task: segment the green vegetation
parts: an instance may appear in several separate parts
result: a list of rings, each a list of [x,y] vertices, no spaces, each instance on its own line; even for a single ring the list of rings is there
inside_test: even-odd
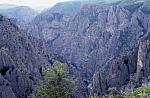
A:
[[[126,91],[122,93],[120,93],[117,89],[113,88],[109,89],[109,95],[105,98],[150,98],[150,85],[144,85],[138,88],[133,91]]]
[[[72,78],[68,77],[68,67],[67,65],[62,63],[58,61],[55,61],[51,66],[50,68],[44,71],[43,72],[44,76],[44,80],[40,81],[40,85],[37,90],[37,91],[40,97],[41,96],[47,96],[51,98],[64,98],[68,97],[72,95],[75,89],[75,82]]]
[[[150,98],[150,85],[144,85],[136,89],[132,92],[124,92],[123,94],[123,98]]]
[[[46,70],[43,71],[44,78],[41,82],[40,80],[40,84],[37,90],[39,96],[48,96],[50,98],[71,98],[70,96],[74,93],[75,89],[75,80],[74,82],[73,78],[68,77],[68,66],[65,64],[58,61],[55,61],[51,66],[51,67]],[[140,87],[135,89],[132,91],[126,91],[121,93],[117,88],[111,88],[108,90],[109,94],[105,97],[108,98],[150,98],[150,85],[144,85]],[[91,98],[99,98],[95,95],[93,96],[89,97]]]

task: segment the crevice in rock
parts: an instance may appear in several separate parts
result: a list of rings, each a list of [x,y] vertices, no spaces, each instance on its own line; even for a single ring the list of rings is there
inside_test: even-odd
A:
[[[0,71],[1,75],[4,75],[2,76],[6,75],[6,72],[10,69],[8,65],[7,67],[3,67]]]

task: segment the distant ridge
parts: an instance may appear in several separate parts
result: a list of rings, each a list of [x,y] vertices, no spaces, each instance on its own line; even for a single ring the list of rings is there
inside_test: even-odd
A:
[[[0,10],[9,9],[10,8],[17,7],[17,5],[9,4],[0,4]]]

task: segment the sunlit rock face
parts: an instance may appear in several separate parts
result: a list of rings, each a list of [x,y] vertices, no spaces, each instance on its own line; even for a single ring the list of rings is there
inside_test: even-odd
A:
[[[150,60],[150,33],[146,35],[140,40],[138,52],[137,66],[136,77],[136,79],[142,83],[143,82],[144,82],[148,83],[150,80],[150,74],[149,70]]]
[[[149,66],[149,61],[147,60],[149,57],[149,49],[145,54],[143,48],[150,47],[145,43],[148,43],[148,38],[146,41],[140,42],[143,37],[145,36],[149,37],[150,27],[149,29],[150,21],[149,23],[150,17],[149,1],[134,1],[130,2],[126,0],[122,1],[114,3],[106,3],[88,4],[84,5],[78,13],[72,17],[68,17],[69,19],[67,22],[63,14],[64,13],[50,13],[46,15],[42,16],[42,14],[36,17],[34,23],[33,28],[41,28],[36,31],[32,33],[41,36],[48,41],[50,50],[54,55],[55,58],[63,61],[68,63],[78,76],[79,86],[78,90],[81,92],[76,94],[80,98],[87,98],[89,92],[99,94],[97,95],[101,96],[107,93],[108,88],[115,87],[119,89],[125,89],[126,85],[131,86],[138,86],[135,84],[129,85],[131,77],[137,77],[138,81],[139,81],[139,85],[146,80],[139,78],[144,76],[141,73],[141,68],[137,67],[142,66]],[[144,71],[145,77],[149,76],[149,71]],[[36,19],[38,19],[38,23],[36,23]],[[143,61],[148,65],[144,65]],[[138,60],[142,58],[145,60]],[[140,74],[137,76],[135,75]]]

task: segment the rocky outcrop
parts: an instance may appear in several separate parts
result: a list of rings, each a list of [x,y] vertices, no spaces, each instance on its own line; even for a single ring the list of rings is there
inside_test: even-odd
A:
[[[142,83],[148,83],[150,80],[150,73],[149,69],[150,63],[150,33],[147,34],[147,35],[142,38],[139,44],[138,54],[137,65],[136,77],[137,81],[141,82]]]
[[[81,7],[82,7],[82,3],[79,1],[69,1],[71,2],[67,1],[69,2],[62,2],[58,3],[51,8],[50,8],[42,13],[42,14],[46,12],[51,13],[59,13],[64,15],[65,16],[73,16],[80,11]]]
[[[1,73],[0,80],[0,97],[3,98],[27,98],[33,93],[34,87],[35,89],[37,79],[41,77],[41,66],[48,66],[49,63],[48,62],[49,58],[48,51],[46,51],[46,44],[43,45],[44,41],[43,40],[39,40],[41,41],[29,37],[16,26],[15,26],[11,20],[6,18],[2,16],[0,16],[0,75]]]
[[[10,82],[7,81],[9,80],[4,79],[0,74],[0,98],[17,98],[13,92]]]
[[[35,37],[39,39],[50,40],[50,41],[56,39],[59,35],[60,32],[63,32],[63,29],[61,28],[64,28],[66,24],[64,24],[66,23],[62,21],[63,19],[63,14],[55,13],[51,14],[53,13],[44,13],[46,14],[41,14],[36,17],[32,22],[32,23],[29,24],[27,31],[28,35]]]

